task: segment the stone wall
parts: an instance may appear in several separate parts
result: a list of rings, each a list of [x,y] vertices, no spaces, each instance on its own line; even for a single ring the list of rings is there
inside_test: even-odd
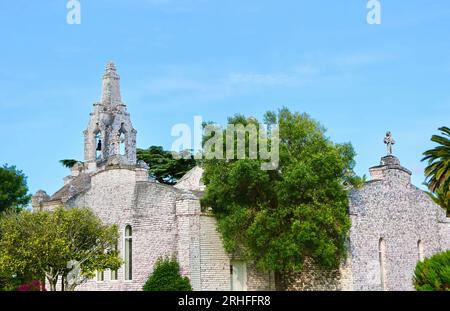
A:
[[[201,278],[202,282],[201,286],[201,290],[210,290],[214,291],[227,290],[231,290],[230,275],[230,260],[228,255],[223,248],[223,243],[220,234],[217,230],[217,224],[215,218],[204,213],[200,218],[200,262]]]
[[[175,255],[180,265],[182,275],[189,277],[193,290],[230,290],[231,283],[230,272],[230,256],[225,252],[215,218],[201,211],[198,193],[152,182],[142,180],[142,169],[124,165],[100,166],[95,174],[89,175],[89,183],[86,184],[87,190],[70,195],[65,202],[50,201],[43,203],[46,209],[51,210],[57,206],[63,205],[69,208],[89,207],[104,223],[117,225],[119,230],[118,250],[124,260],[124,232],[127,225],[132,226],[132,280],[125,280],[123,265],[118,271],[117,280],[111,280],[111,271],[104,271],[104,281],[97,281],[96,277],[79,286],[76,290],[141,290],[148,277],[153,271],[154,265],[158,258]],[[248,264],[247,286],[249,290],[270,290],[273,286],[273,275],[258,271],[253,265]],[[69,189],[74,181],[70,181],[65,187]],[[40,209],[41,202],[35,207]]]
[[[448,218],[443,219],[439,224],[440,242],[442,251],[450,250],[450,218],[446,217]]]
[[[200,212],[200,206],[198,198],[194,195],[186,191],[178,191],[181,192],[177,195],[176,208],[177,236],[177,257],[180,265],[182,275],[189,276],[193,290],[201,290],[200,257]]]
[[[247,291],[268,291],[275,290],[275,280],[273,272],[264,272],[257,269],[255,265],[251,263],[247,263]]]
[[[217,221],[211,214],[203,213],[200,219],[201,227],[200,231],[201,279],[202,285],[200,290],[225,291],[231,290],[231,284],[230,255],[226,253],[224,249],[221,235],[217,230]],[[265,272],[258,270],[253,263],[247,263],[247,290],[252,291],[274,290],[275,288],[273,273]]]
[[[171,187],[149,182],[136,182],[136,175],[133,170],[123,169],[111,169],[92,175],[92,188],[86,193],[78,197],[73,204],[79,207],[88,206],[106,223],[118,225],[120,234],[118,246],[123,257],[124,241],[124,230],[126,225],[131,225],[133,232],[132,263],[133,281],[124,281],[124,268],[119,268],[117,281],[110,281],[110,273],[105,272],[105,282],[98,282],[92,279],[78,290],[141,290],[148,276],[153,270],[153,265],[159,257],[176,255],[177,251],[177,225],[175,211],[176,193]]]
[[[78,290],[140,290],[152,271],[158,257],[175,255],[179,261],[182,274],[189,277],[194,290],[231,290],[230,255],[225,252],[215,218],[209,214],[200,212],[199,193],[143,180],[143,169],[118,165],[101,167],[89,177],[88,190],[72,196],[64,203],[67,208],[90,207],[105,223],[118,225],[120,234],[118,246],[123,257],[125,226],[131,225],[133,230],[133,281],[124,281],[124,267],[118,270],[118,280],[112,280],[109,270],[104,273],[104,281],[99,282],[94,279],[79,287]],[[319,268],[311,262],[307,262],[303,272],[292,277],[288,290],[381,290],[381,274],[379,256],[379,242],[382,237],[386,242],[385,259],[386,290],[412,290],[412,277],[414,268],[419,258],[418,241],[423,241],[424,255],[428,257],[438,252],[450,249],[450,220],[438,206],[421,190],[410,184],[409,172],[398,167],[376,167],[374,176],[378,178],[367,183],[359,190],[351,192],[349,212],[352,225],[350,231],[348,260],[336,271],[327,271]],[[247,262],[247,289],[251,291],[275,289],[273,273],[258,271],[253,264]],[[36,195],[34,207],[52,210],[63,202],[54,200],[39,203]],[[79,179],[74,179],[65,186],[70,194],[71,184]]]
[[[347,258],[343,263],[339,269],[328,270],[320,267],[310,259],[305,259],[303,270],[301,273],[292,274],[289,279],[288,283],[289,283],[287,290],[294,291],[330,291],[352,290],[351,263],[350,258]]]
[[[442,246],[440,242],[439,216],[442,211],[425,193],[410,183],[410,172],[396,164],[386,166],[376,168],[376,174],[372,174],[375,179],[367,183],[360,189],[351,193],[350,215],[352,224],[350,232],[350,246],[352,265],[353,290],[413,290],[412,279],[414,269],[419,259],[418,240],[422,241],[424,248],[424,256],[428,257],[442,250]],[[380,258],[380,239],[384,240],[385,247],[384,256],[384,273],[381,269]],[[385,288],[382,287],[382,275],[385,275]]]

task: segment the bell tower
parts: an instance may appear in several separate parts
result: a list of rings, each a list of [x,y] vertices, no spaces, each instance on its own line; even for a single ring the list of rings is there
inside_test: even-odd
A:
[[[90,115],[88,126],[84,133],[84,161],[89,170],[93,170],[105,164],[115,164],[136,165],[136,131],[133,127],[131,122],[130,115],[126,109],[126,105],[121,101],[120,82],[120,77],[113,62],[109,62],[106,67],[103,77],[101,101],[93,105],[94,108]]]

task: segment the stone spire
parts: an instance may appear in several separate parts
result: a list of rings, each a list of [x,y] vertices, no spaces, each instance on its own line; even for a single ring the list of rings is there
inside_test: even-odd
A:
[[[106,67],[103,77],[101,102],[94,104],[94,111],[90,113],[88,127],[84,132],[85,144],[84,142],[85,156],[85,162],[90,172],[105,164],[117,164],[136,165],[136,130],[133,128],[130,116],[126,109],[126,105],[121,101],[120,86],[120,78],[113,63],[109,62]]]
[[[113,62],[109,62],[106,67],[105,74],[104,72],[103,79],[102,96],[101,103],[105,105],[117,105],[121,103],[120,84],[120,77],[117,73],[116,68]]]

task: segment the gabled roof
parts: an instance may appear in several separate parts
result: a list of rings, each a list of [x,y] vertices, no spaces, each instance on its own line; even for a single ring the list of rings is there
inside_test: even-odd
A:
[[[59,201],[66,202],[79,194],[86,191],[90,188],[91,184],[91,176],[88,174],[82,173],[77,176],[72,178],[68,183],[61,188],[51,196],[49,201]]]

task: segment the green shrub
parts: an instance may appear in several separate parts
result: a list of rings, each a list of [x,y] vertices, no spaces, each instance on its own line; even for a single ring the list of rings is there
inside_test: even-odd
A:
[[[159,258],[156,263],[153,273],[149,277],[143,288],[144,291],[192,291],[189,279],[180,275],[180,266],[175,258]]]
[[[415,288],[419,291],[450,291],[450,250],[445,252],[437,254],[418,263],[415,269],[414,278],[414,284]]]

